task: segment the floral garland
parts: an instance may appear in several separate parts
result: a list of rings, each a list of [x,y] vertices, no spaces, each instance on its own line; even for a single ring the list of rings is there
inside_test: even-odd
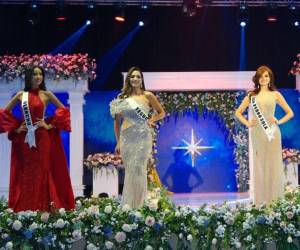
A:
[[[296,61],[293,62],[293,66],[291,70],[290,71],[291,74],[295,75],[300,74],[300,52],[299,54],[298,52]]]
[[[28,66],[40,66],[45,69],[46,78],[54,80],[68,79],[83,80],[94,80],[96,77],[95,68],[96,70],[96,60],[88,57],[88,54],[82,54],[64,54],[52,55],[48,54],[36,55],[30,55],[22,54],[18,56],[16,55],[6,55],[0,56],[0,80],[4,80],[8,83],[18,78],[24,78],[25,70]]]
[[[114,154],[106,152],[104,153],[97,153],[93,155],[88,155],[88,156],[83,162],[86,167],[90,169],[101,170],[105,168],[108,169],[108,168],[113,170],[114,169],[123,169],[123,166],[121,156],[118,154]]]
[[[225,203],[220,206],[210,206],[204,205],[196,210],[186,206],[176,206],[167,199],[165,195],[158,190],[154,190],[140,209],[132,209],[127,205],[121,206],[118,200],[106,198],[84,199],[78,199],[76,203],[76,209],[72,211],[66,211],[62,208],[51,214],[38,211],[27,211],[16,213],[7,207],[6,201],[0,201],[0,249],[70,249],[74,243],[84,239],[86,243],[86,250],[108,249],[149,250],[157,249],[161,250],[170,249],[170,243],[174,242],[174,249],[241,249],[267,249],[268,244],[274,242],[278,249],[299,249],[300,233],[299,217],[300,213],[300,191],[296,189],[286,193],[284,199],[279,199],[268,207],[262,205],[257,207],[252,204],[238,204],[231,206]]]
[[[163,105],[168,116],[175,114],[183,115],[184,111],[189,110],[196,110],[201,114],[203,113],[208,116],[212,116],[217,119],[220,127],[225,133],[228,132],[227,140],[233,140],[236,145],[234,151],[235,161],[239,166],[236,172],[237,186],[239,191],[244,191],[248,190],[249,171],[248,156],[248,134],[246,129],[247,128],[235,120],[234,113],[238,106],[239,99],[243,98],[247,93],[244,91],[214,91],[210,92],[157,92],[156,94],[162,104]]]

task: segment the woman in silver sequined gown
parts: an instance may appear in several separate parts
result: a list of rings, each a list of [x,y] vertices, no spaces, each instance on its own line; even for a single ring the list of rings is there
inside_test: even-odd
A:
[[[114,127],[116,139],[117,141],[116,152],[120,152],[125,168],[125,176],[124,187],[122,197],[122,205],[127,204],[133,208],[137,208],[142,205],[147,195],[147,168],[148,160],[150,159],[152,150],[152,136],[151,129],[155,122],[161,119],[166,115],[161,105],[156,98],[151,92],[145,90],[143,75],[140,69],[136,67],[132,67],[127,74],[122,92],[118,97],[110,103],[110,109],[111,113],[114,118]],[[152,108],[156,111],[156,115],[149,117],[150,108]]]

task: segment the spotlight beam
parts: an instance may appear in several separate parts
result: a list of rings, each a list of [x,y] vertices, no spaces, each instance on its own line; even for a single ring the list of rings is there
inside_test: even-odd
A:
[[[78,41],[79,39],[87,28],[88,26],[88,24],[86,23],[79,29],[63,42],[60,44],[54,49],[50,52],[50,54],[55,55],[61,53],[67,53],[71,52],[74,47]]]
[[[111,49],[100,59],[99,59],[97,63],[99,66],[97,71],[98,79],[98,84],[104,84],[107,79],[107,78],[115,67],[120,58],[121,57],[128,46],[132,41],[136,34],[141,28],[138,24],[134,29],[130,32],[120,41]]]

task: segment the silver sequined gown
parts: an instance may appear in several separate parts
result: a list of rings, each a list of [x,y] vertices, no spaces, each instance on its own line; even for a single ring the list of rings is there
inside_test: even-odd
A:
[[[110,104],[110,110],[113,117],[117,114],[121,114],[123,119],[130,123],[130,126],[120,131],[120,151],[125,169],[125,178],[122,199],[122,205],[127,204],[134,208],[138,208],[144,201],[147,195],[147,164],[151,155],[152,147],[152,140],[151,129],[145,120],[139,117],[135,110],[130,106],[128,100],[131,97],[124,99],[115,99]],[[148,115],[150,107],[136,101],[139,107],[144,113]]]

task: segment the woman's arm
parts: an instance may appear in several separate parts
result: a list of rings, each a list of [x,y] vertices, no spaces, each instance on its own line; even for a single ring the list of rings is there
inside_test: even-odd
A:
[[[149,124],[153,124],[155,122],[164,118],[165,116],[165,112],[162,106],[153,93],[147,91],[146,93],[145,91],[145,95],[148,100],[150,104],[157,112],[157,114],[153,116],[149,119]]]
[[[18,102],[21,101],[22,96],[23,92],[24,91],[19,91],[8,103],[5,107],[5,110],[10,111],[11,111]],[[27,128],[25,122],[23,122],[19,127],[14,130],[14,132],[19,133],[24,132],[22,131],[27,131]]]
[[[276,91],[275,93],[276,95],[276,99],[277,103],[281,106],[284,111],[285,111],[286,115],[279,120],[278,119],[277,124],[282,124],[286,122],[294,116],[294,114],[292,110],[288,104],[287,103],[285,99],[280,92]]]
[[[257,124],[257,120],[255,119],[253,119],[249,122],[243,115],[244,111],[246,110],[250,103],[249,96],[247,95],[243,100],[242,102],[238,108],[235,112],[235,116],[237,117],[240,122],[249,128],[256,125]]]
[[[8,103],[5,108],[6,110],[11,111],[17,103],[19,101],[21,101],[21,99],[23,91],[19,91]]]
[[[116,114],[115,116],[114,123],[114,130],[115,136],[117,143],[115,150],[118,153],[120,153],[120,132],[121,120],[121,116],[120,114]]]

